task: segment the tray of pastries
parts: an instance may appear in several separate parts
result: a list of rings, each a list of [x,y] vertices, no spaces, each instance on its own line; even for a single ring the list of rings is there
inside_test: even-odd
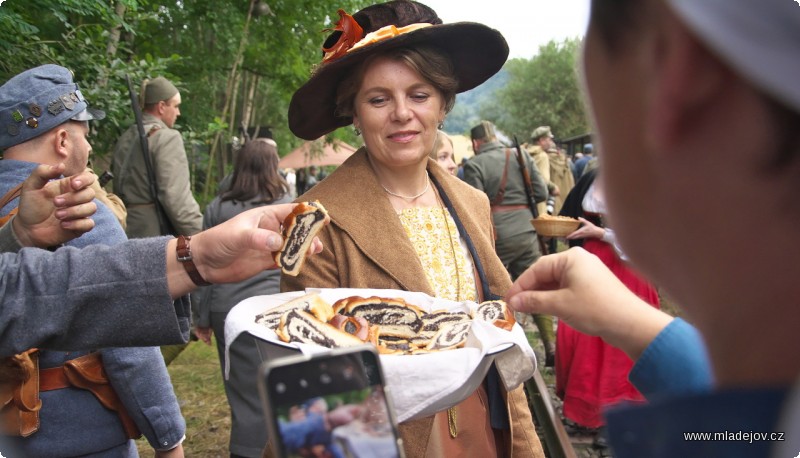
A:
[[[535,368],[535,356],[521,327],[515,322],[513,313],[503,301],[487,301],[482,303],[446,301],[420,293],[394,290],[358,289],[309,289],[304,291],[252,297],[238,304],[228,315],[225,326],[226,350],[239,334],[246,332],[266,342],[266,358],[279,358],[296,352],[311,353],[328,351],[332,348],[371,344],[378,349],[389,389],[400,421],[423,417],[448,408],[468,397],[480,384],[494,362],[507,389],[513,389],[532,375]]]

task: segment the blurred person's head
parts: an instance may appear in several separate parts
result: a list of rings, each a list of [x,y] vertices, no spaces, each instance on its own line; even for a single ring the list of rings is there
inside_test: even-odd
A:
[[[540,146],[543,150],[547,151],[555,147],[554,139],[554,135],[552,134],[550,126],[539,126],[532,132],[531,137],[531,142],[536,145]]]
[[[753,339],[741,339],[732,332],[755,320],[756,304],[780,308],[787,298],[793,298],[792,315],[797,317],[796,269],[785,269],[780,266],[797,265],[796,233],[800,223],[800,206],[797,197],[800,186],[800,63],[800,11],[794,2],[730,0],[689,1],[683,0],[594,0],[583,53],[584,80],[599,147],[611,226],[616,230],[622,247],[636,266],[680,302],[711,341],[712,358],[724,339],[733,352]],[[747,262],[742,262],[741,240],[766,241]],[[771,332],[791,321],[785,319],[764,326]],[[746,209],[747,221],[731,218]],[[774,316],[771,310],[761,309],[758,317]],[[798,371],[789,364],[777,371]],[[769,339],[787,335],[776,331]]]
[[[269,139],[257,138],[246,143],[238,153],[234,168],[230,189],[222,194],[222,200],[246,201],[256,199],[260,202],[269,203],[285,195],[289,190],[288,184],[278,172],[278,165],[279,159],[275,142]]]
[[[480,146],[487,143],[497,141],[497,136],[496,129],[493,123],[484,120],[470,130],[470,135],[472,142],[474,153],[478,154]]]
[[[431,158],[437,161],[438,164],[452,175],[456,175],[458,167],[454,159],[454,147],[452,139],[443,131],[439,131],[432,151],[429,156]]]

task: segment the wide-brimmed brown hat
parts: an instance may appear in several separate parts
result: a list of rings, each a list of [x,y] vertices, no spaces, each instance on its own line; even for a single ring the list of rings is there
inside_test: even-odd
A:
[[[340,19],[335,30],[323,44],[323,60],[306,83],[293,94],[289,109],[289,127],[296,136],[309,140],[318,138],[338,128],[352,124],[352,117],[336,116],[336,91],[341,81],[369,56],[395,48],[411,46],[422,43],[438,48],[448,56],[454,65],[455,75],[458,81],[457,92],[463,92],[478,86],[500,70],[506,61],[509,52],[507,44],[501,33],[480,23],[464,22],[444,24],[434,10],[420,3],[404,0],[396,0],[367,7],[350,16],[339,9]]]

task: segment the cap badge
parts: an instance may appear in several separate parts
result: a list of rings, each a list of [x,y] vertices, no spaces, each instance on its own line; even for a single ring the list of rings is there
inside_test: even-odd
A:
[[[33,103],[29,105],[29,110],[32,115],[36,117],[40,117],[42,114],[42,107],[37,104]]]
[[[34,129],[38,127],[39,123],[38,119],[34,117],[30,117],[26,119],[26,125],[31,128],[35,128]]]
[[[55,116],[61,113],[65,108],[62,101],[60,99],[56,99],[51,101],[48,105],[47,110],[50,113],[54,116]]]
[[[19,110],[14,110],[11,115],[13,119],[15,122],[19,122],[23,121],[24,118],[22,114]]]
[[[65,95],[60,96],[60,100],[61,100],[65,108],[70,111],[74,109],[75,103],[69,96],[69,95],[65,94]]]

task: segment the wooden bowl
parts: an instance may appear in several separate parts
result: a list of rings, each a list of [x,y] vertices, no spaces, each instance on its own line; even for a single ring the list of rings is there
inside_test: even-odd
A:
[[[543,215],[535,219],[531,219],[532,224],[539,235],[547,237],[564,237],[575,231],[580,225],[580,221],[576,219],[567,217]]]

